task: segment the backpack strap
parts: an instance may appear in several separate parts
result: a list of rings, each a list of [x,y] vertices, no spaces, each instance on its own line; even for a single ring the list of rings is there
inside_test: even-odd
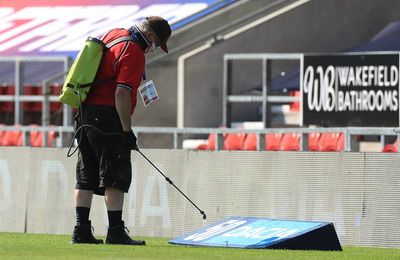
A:
[[[129,41],[135,41],[135,39],[131,36],[122,36],[110,42],[104,46],[104,50],[106,51],[108,50],[117,44],[122,42]],[[114,80],[116,77],[114,76],[112,77],[111,77],[99,80],[93,82],[80,85],[79,84],[79,88],[84,88],[90,86],[96,85],[104,83],[108,81]]]
[[[115,45],[122,42],[129,41],[134,41],[134,38],[131,36],[123,36],[121,37],[120,37],[112,41],[105,45],[105,49],[107,50],[114,46]]]

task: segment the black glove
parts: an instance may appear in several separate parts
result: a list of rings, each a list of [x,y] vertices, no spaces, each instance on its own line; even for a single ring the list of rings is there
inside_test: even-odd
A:
[[[139,150],[137,144],[137,139],[133,131],[128,131],[130,132],[123,132],[122,134],[122,138],[125,145],[125,146],[131,150]]]

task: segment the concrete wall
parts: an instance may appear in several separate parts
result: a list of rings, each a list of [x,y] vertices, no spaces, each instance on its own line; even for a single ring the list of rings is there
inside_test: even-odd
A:
[[[400,220],[398,216],[400,205],[398,198],[400,191],[400,162],[398,154],[368,153],[322,153],[300,152],[235,152],[221,151],[217,152],[176,150],[143,150],[144,154],[151,160],[191,199],[207,214],[207,221],[203,222],[198,211],[137,153],[132,154],[134,176],[130,191],[125,197],[124,220],[133,235],[175,237],[230,216],[250,216],[267,218],[333,222],[342,244],[347,245],[383,247],[400,247]],[[67,149],[43,148],[18,148],[0,147],[0,232],[17,232],[63,234],[71,234],[75,222],[73,197],[74,187],[74,171],[76,158],[66,158]],[[96,235],[105,235],[108,223],[106,211],[102,197],[95,196],[91,216]]]
[[[340,51],[362,43],[368,40],[372,37],[388,23],[400,18],[400,2],[395,0],[322,0],[313,0],[289,12],[227,41],[219,43],[210,49],[187,60],[185,85],[186,89],[185,126],[192,127],[218,127],[222,120],[222,85],[223,53],[286,52],[321,52]],[[141,106],[135,115],[134,123],[138,125],[176,126],[176,93],[177,82],[176,78],[177,54],[172,54],[148,66],[148,76],[154,79],[161,98],[159,103],[145,109]],[[259,85],[259,78],[253,76],[255,68],[252,64],[248,69],[241,72],[246,83],[240,86],[243,90]],[[238,8],[230,11],[214,22],[215,27],[222,26],[224,21],[228,23],[245,15],[238,12]],[[174,43],[178,45],[188,39],[187,35],[195,37],[196,26],[189,30],[180,32],[171,39],[171,49]],[[258,110],[253,107],[238,110],[237,119],[251,119]],[[267,5],[275,1],[253,0],[246,4],[247,11],[260,9],[261,4]],[[214,30],[213,25],[207,24],[209,30]],[[270,10],[276,10],[281,4]],[[289,3],[296,1],[279,1]],[[190,51],[190,47],[184,50]],[[154,142],[160,142],[156,138]]]

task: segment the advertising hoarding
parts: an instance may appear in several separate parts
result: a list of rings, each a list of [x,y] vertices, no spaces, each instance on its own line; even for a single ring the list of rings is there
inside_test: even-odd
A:
[[[368,126],[372,127],[393,126],[399,126],[399,53],[366,53],[364,54],[343,54],[321,55],[304,55],[302,76],[303,112],[303,126],[311,125],[324,126]]]

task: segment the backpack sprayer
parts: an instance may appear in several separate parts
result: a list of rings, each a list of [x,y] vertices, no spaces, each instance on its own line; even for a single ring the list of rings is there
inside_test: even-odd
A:
[[[114,77],[96,81],[94,80],[102,58],[104,53],[116,44],[127,41],[136,41],[132,36],[122,36],[106,44],[98,38],[90,37],[85,41],[85,45],[78,54],[69,71],[59,97],[59,101],[74,108],[80,108],[78,113],[82,113],[82,104],[86,99],[91,87],[97,84],[106,82],[114,79]],[[145,156],[136,145],[135,150],[141,154],[165,179],[170,184],[186,198],[200,213],[203,217],[204,221],[206,218],[206,214],[186,195],[174,184],[172,180],[168,177]],[[76,130],[72,139],[67,155],[69,157],[73,155],[79,147],[79,146],[70,154],[73,145],[73,141],[80,130],[85,127],[89,127],[97,131],[103,135],[120,135],[120,133],[107,133],[91,125],[85,124],[81,124]]]

